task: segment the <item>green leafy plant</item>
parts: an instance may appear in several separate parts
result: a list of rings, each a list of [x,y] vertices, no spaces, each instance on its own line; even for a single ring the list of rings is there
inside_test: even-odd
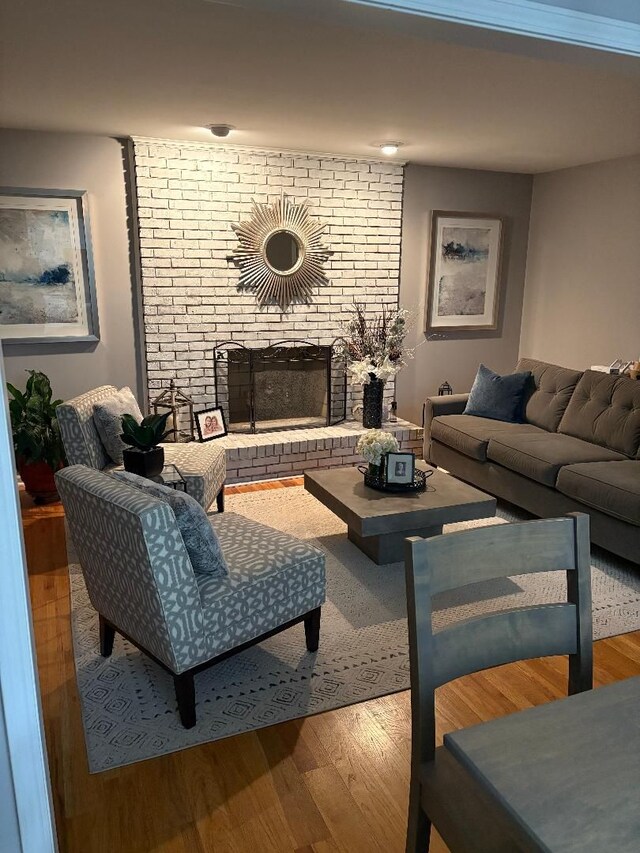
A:
[[[128,445],[141,451],[148,451],[156,447],[166,436],[170,434],[171,430],[165,430],[166,424],[171,413],[170,411],[163,414],[157,414],[146,416],[139,425],[133,416],[127,413],[121,416],[123,431],[120,438]]]
[[[55,410],[62,400],[52,400],[52,391],[50,381],[44,373],[30,369],[25,391],[23,393],[8,382],[7,387],[11,397],[9,405],[15,455],[18,463],[28,464],[39,462],[45,462],[55,471],[65,462],[63,445]]]

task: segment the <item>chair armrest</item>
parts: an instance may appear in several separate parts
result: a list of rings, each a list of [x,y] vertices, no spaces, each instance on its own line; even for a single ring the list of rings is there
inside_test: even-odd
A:
[[[469,394],[459,394],[436,396],[427,398],[424,404],[424,413],[423,417],[424,425],[424,439],[423,452],[424,458],[427,462],[431,462],[431,425],[434,418],[440,415],[460,414],[463,413]]]
[[[463,413],[466,404],[469,397],[469,393],[428,397],[424,405],[424,423],[425,433],[430,430],[430,426],[433,418],[440,415],[459,414]]]

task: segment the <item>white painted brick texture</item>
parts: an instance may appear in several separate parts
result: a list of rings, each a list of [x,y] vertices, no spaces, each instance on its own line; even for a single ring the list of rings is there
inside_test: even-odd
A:
[[[263,346],[281,340],[305,338],[324,346],[333,342],[354,300],[364,302],[372,313],[398,303],[403,169],[398,164],[248,150],[221,145],[172,142],[138,138],[134,140],[144,316],[149,392],[152,397],[174,377],[199,407],[214,404],[212,349],[215,344],[229,339],[248,345]],[[325,243],[335,252],[326,265],[329,284],[316,287],[311,304],[291,306],[284,314],[277,306],[258,307],[254,293],[238,290],[239,271],[225,259],[237,245],[231,225],[249,216],[253,201],[271,203],[284,191],[294,202],[309,202],[313,216],[326,223]],[[386,399],[394,394],[390,383]]]

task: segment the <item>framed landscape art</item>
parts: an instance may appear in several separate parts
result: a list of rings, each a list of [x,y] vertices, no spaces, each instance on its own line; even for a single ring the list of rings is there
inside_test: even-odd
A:
[[[87,195],[84,191],[0,188],[0,338],[4,341],[43,343],[62,342],[89,342],[100,340],[95,292],[87,200]]]
[[[493,330],[497,328],[499,303],[503,221],[500,217],[492,215],[441,211],[433,211],[432,220],[426,325],[427,331],[458,331]]]

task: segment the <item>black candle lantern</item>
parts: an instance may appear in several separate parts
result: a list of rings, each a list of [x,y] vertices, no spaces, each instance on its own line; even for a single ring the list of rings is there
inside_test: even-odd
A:
[[[453,390],[450,384],[446,381],[438,388],[438,396],[453,395]]]

